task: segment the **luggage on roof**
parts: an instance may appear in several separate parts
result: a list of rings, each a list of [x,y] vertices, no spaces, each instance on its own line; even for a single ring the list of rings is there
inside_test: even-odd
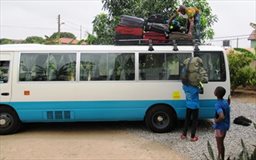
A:
[[[166,21],[163,15],[159,14],[154,14],[150,16],[149,16],[147,20],[147,22],[152,23],[159,23],[166,24]]]
[[[152,31],[162,33],[168,34],[169,33],[169,29],[167,24],[155,23],[147,23],[145,26],[145,31]]]
[[[167,43],[169,41],[168,37],[169,36],[165,34],[152,31],[147,31],[149,32],[145,32],[143,36],[143,39],[148,40],[152,40],[152,43],[155,44]]]
[[[115,27],[115,30],[116,34],[130,35],[137,36],[142,36],[143,34],[143,29],[138,27],[134,27],[124,26],[119,25]]]
[[[143,28],[144,26],[144,19],[133,16],[123,15],[121,16],[121,20],[119,24],[123,26],[138,27]]]

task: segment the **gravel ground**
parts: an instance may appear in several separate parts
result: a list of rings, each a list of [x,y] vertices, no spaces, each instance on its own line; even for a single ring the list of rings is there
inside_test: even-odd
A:
[[[160,134],[150,132],[144,127],[140,126],[140,128],[135,127],[131,127],[128,129],[130,133],[135,134],[146,139],[154,141],[162,144],[177,152],[182,154],[187,157],[190,157],[191,160],[199,160],[206,159],[203,154],[204,153],[209,156],[207,148],[207,140],[211,143],[214,150],[215,156],[217,153],[216,141],[214,135],[214,131],[211,127],[210,120],[206,121],[200,121],[198,127],[197,134],[199,137],[199,141],[195,142],[190,142],[188,138],[188,140],[180,140],[180,135],[182,130],[183,122],[179,122],[178,126],[173,132]],[[254,147],[251,145],[256,145],[256,131],[252,124],[248,127],[241,126],[239,125],[233,124],[233,120],[238,116],[242,115],[250,119],[254,122],[256,122],[256,104],[244,103],[240,103],[234,100],[231,105],[231,127],[226,136],[225,141],[226,153],[226,157],[230,156],[232,158],[238,156],[242,149],[241,142],[241,138],[243,139],[248,150],[252,151]],[[190,129],[188,133],[190,136]]]

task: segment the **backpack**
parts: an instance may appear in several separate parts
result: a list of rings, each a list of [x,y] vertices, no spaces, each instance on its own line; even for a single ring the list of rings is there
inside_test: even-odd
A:
[[[207,83],[208,81],[208,75],[206,71],[203,67],[203,63],[201,58],[197,57],[191,57],[193,58],[188,58],[184,60],[183,65],[183,67],[181,73],[181,80],[184,85],[189,84],[193,86],[200,86],[200,82]]]
[[[180,76],[181,81],[183,85],[189,85],[189,81],[188,77],[189,71],[188,70],[190,62],[191,64],[192,58],[190,58],[189,63],[185,64],[187,65],[183,64],[183,65]]]

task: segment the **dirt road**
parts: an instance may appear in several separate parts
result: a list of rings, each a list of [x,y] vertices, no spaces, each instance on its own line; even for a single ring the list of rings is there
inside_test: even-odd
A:
[[[124,124],[120,123],[109,123],[76,123],[74,124],[30,124],[26,126],[26,130],[13,135],[4,136],[0,136],[0,160],[79,160],[89,159],[92,160],[113,160],[153,160],[157,159],[172,160],[177,160],[186,159],[162,144],[144,139],[129,133],[122,127],[118,128]]]

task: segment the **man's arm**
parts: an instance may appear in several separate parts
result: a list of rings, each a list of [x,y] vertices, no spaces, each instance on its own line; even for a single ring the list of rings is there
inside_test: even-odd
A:
[[[168,21],[169,25],[171,24],[173,19],[174,19],[178,16],[178,12],[176,11],[169,19],[169,23]]]
[[[224,120],[225,117],[223,112],[221,112],[217,115],[219,115],[217,119],[216,117],[214,120],[215,123],[222,122],[220,121]]]

